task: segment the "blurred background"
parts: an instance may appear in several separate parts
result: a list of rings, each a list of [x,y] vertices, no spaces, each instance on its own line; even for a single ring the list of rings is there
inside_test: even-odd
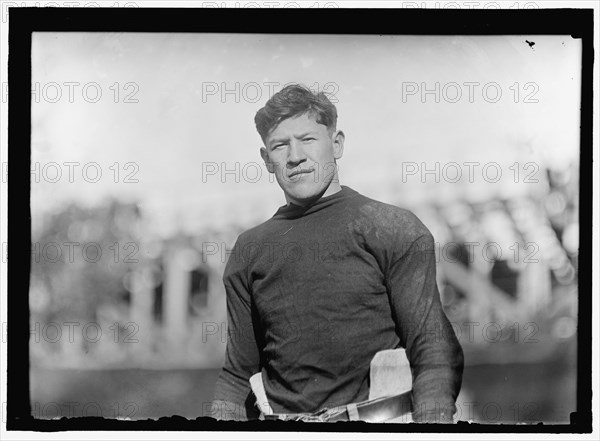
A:
[[[268,219],[286,201],[259,158],[260,138],[254,129],[254,113],[288,82],[298,82],[328,94],[339,110],[338,127],[346,133],[345,155],[338,163],[341,183],[375,199],[413,210],[433,233],[437,245],[438,282],[443,305],[466,354],[463,387],[457,403],[459,419],[485,423],[569,423],[569,413],[576,410],[576,364],[579,168],[580,42],[568,36],[324,36],[208,34],[34,33],[32,48],[32,240],[30,370],[32,414],[40,418],[95,415],[132,419],[179,415],[191,418],[207,415],[226,344],[225,297],[221,279],[228,254],[240,232]]]

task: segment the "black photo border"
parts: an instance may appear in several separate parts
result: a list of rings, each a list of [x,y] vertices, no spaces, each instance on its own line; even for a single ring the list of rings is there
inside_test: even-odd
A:
[[[7,303],[8,307],[7,340],[7,430],[50,432],[72,430],[111,430],[132,431],[145,430],[178,431],[375,432],[592,433],[591,325],[592,321],[592,195],[593,9],[467,10],[433,9],[283,9],[197,8],[10,8],[9,25],[8,82],[9,86],[8,151],[10,181],[8,185],[8,233],[11,243],[7,269]],[[570,424],[500,425],[459,423],[452,425],[379,424],[352,422],[322,424],[274,421],[226,422],[204,417],[190,420],[177,416],[150,420],[126,421],[87,417],[55,420],[36,419],[31,415],[29,385],[29,292],[31,229],[30,194],[31,122],[31,52],[32,32],[151,32],[319,34],[428,35],[568,35],[582,40],[582,75],[581,96],[579,233],[580,241],[578,282],[579,310],[578,314],[577,411],[571,414]]]

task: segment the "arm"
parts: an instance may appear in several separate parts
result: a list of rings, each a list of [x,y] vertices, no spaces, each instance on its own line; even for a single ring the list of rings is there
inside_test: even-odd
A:
[[[418,422],[453,422],[452,417],[456,410],[455,402],[461,387],[463,366],[463,352],[452,327],[443,311],[436,281],[436,272],[435,251],[433,238],[427,229],[423,226],[416,239],[405,240],[397,244],[389,260],[386,277],[392,310],[398,334],[410,362],[413,379],[413,421]]]
[[[228,338],[224,365],[217,380],[211,411],[211,416],[217,419],[240,420],[244,421],[250,419],[258,418],[258,412],[254,404],[255,399],[251,391],[249,379],[252,375],[260,370],[260,358],[254,332],[250,294],[250,290],[246,278],[246,264],[240,254],[236,252],[237,242],[225,268],[223,279],[226,293],[227,305]]]

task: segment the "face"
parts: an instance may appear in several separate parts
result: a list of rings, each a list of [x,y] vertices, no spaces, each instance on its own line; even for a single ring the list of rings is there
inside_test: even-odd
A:
[[[343,150],[344,134],[340,131],[330,132],[325,125],[317,123],[314,117],[305,114],[300,116],[283,120],[265,139],[265,147],[261,148],[261,154],[269,172],[274,174],[279,185],[282,189],[288,202],[292,202],[297,205],[304,205],[318,198],[335,193],[341,189],[337,176],[337,165],[335,161],[342,157]]]

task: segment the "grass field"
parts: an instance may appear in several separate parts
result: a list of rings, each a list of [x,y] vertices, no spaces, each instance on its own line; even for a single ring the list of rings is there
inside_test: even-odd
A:
[[[219,370],[177,370],[163,371],[139,369],[131,370],[51,370],[31,369],[31,382],[32,415],[47,419],[59,416],[97,416],[142,419],[176,415],[191,418],[207,415]],[[469,366],[465,367],[462,390],[457,403],[460,419],[486,423],[535,423],[541,421],[548,423],[568,423],[570,412],[575,411],[576,385],[576,370],[573,362],[566,362],[561,364],[493,365]]]

